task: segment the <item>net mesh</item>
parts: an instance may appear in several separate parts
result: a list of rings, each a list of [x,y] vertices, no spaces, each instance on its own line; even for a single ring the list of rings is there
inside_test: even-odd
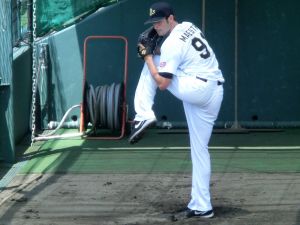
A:
[[[37,36],[42,36],[49,32],[53,30],[59,30],[63,28],[76,22],[80,18],[86,16],[95,11],[99,8],[105,6],[118,2],[118,0],[84,0],[86,1],[78,0],[37,0],[36,10],[37,22]]]
[[[1,1],[0,6],[0,54],[1,58],[0,63],[0,81],[2,84],[5,83],[10,83],[11,76],[12,70],[11,65],[12,67],[12,32],[11,21],[12,19],[11,14],[11,10],[9,10],[11,7],[11,3],[8,1]]]

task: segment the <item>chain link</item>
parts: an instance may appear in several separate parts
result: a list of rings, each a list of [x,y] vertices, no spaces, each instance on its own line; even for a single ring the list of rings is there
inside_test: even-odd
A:
[[[36,0],[33,0],[32,11],[33,34],[32,53],[32,99],[31,118],[31,146],[33,145],[35,136],[36,128],[36,115],[35,117],[36,109],[36,102],[37,82],[37,78],[36,59],[37,55],[36,38],[37,40],[36,31]]]

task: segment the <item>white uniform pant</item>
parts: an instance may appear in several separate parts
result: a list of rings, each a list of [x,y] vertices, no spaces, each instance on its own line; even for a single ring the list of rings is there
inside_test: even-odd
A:
[[[193,210],[205,211],[213,209],[212,208],[210,196],[210,186],[211,168],[210,155],[208,151],[208,144],[211,136],[214,123],[217,118],[223,98],[223,85],[217,85],[217,81],[209,81],[205,82],[194,77],[181,77],[173,76],[172,80],[168,88],[171,93],[183,102],[184,109],[187,121],[189,133],[191,149],[192,169],[192,180],[191,199],[187,207]],[[141,120],[155,118],[155,115],[152,109],[157,86],[150,73],[147,66],[145,64],[136,90],[134,102],[136,114],[135,120]],[[156,56],[155,61],[157,62],[158,58]]]
[[[145,63],[141,73],[139,81],[135,92],[134,105],[135,110],[136,114],[134,119],[135,121],[139,121],[151,119],[155,119],[156,117],[153,110],[152,111],[152,107],[154,103],[154,98],[156,93],[157,85],[154,79],[153,79],[147,66],[146,63]],[[157,57],[153,58],[157,60]]]

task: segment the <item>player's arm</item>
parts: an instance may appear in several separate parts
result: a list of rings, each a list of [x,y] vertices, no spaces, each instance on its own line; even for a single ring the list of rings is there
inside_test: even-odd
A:
[[[156,82],[160,90],[165,90],[168,86],[170,83],[172,78],[172,74],[164,74],[164,76],[158,72],[157,68],[154,63],[152,55],[148,55],[144,57],[144,59],[152,76]]]

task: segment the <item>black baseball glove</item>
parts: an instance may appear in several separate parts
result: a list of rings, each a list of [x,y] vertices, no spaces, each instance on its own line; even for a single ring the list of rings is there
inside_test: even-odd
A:
[[[152,26],[141,33],[138,38],[137,48],[138,54],[139,57],[143,58],[148,55],[153,54],[159,54],[158,48],[160,44],[162,37],[159,36],[156,31]]]

